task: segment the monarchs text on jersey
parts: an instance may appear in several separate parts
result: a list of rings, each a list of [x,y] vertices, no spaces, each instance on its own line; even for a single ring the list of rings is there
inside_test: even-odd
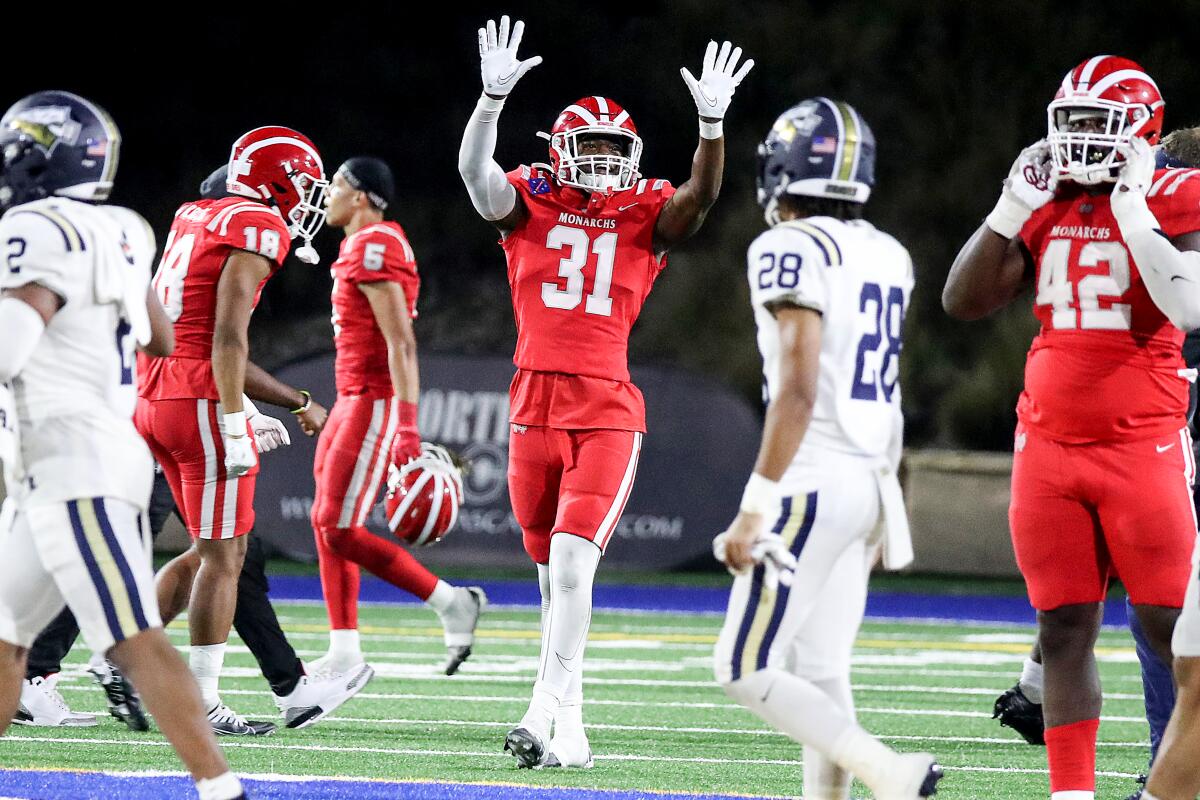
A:
[[[863,220],[843,221],[828,217],[815,217],[781,223],[760,235],[748,250],[748,276],[756,323],[758,344],[764,363],[764,400],[769,404],[779,383],[782,348],[779,325],[772,310],[786,304],[811,309],[823,315],[817,394],[812,419],[795,459],[782,480],[788,485],[821,467],[821,452],[828,450],[880,459],[893,457],[902,436],[900,405],[899,366],[904,320],[914,281],[910,255],[896,240]]]
[[[1177,433],[1185,425],[1190,371],[1186,370],[1180,353],[1184,336],[1155,305],[1121,236],[1111,209],[1107,186],[1096,195],[1070,184],[1031,217],[1019,234],[1036,267],[1035,314],[1042,326],[1029,351],[1025,371],[1025,386],[1017,407],[1021,422],[1057,440],[1072,443],[1130,440]],[[1158,170],[1146,201],[1168,238],[1200,230],[1200,170]]]
[[[281,266],[289,250],[291,241],[284,221],[277,210],[262,203],[242,198],[231,197],[215,200],[199,200],[183,204],[176,212],[153,283],[157,296],[175,325],[176,349],[171,356],[164,358],[142,358],[139,395],[150,400],[192,398],[219,399],[212,371],[211,360],[218,284],[227,259],[234,250],[243,250],[262,256],[270,262],[271,276]],[[267,278],[259,285],[254,301],[256,305]]]
[[[153,468],[149,453],[131,420],[136,400],[135,344],[131,319],[145,316],[145,298],[155,246],[154,237],[145,221],[133,211],[113,206],[93,205],[63,198],[52,198],[13,207],[0,220],[0,240],[5,248],[6,266],[0,270],[0,289],[16,288],[32,283],[48,288],[64,302],[44,329],[28,362],[11,383],[20,442],[15,465],[6,465],[22,480],[22,503],[56,503],[84,497],[116,497],[143,508],[148,500]],[[142,308],[128,309],[130,303],[140,303]]]
[[[360,285],[384,281],[397,282],[403,289],[410,317],[415,318],[420,283],[413,251],[401,227],[396,222],[380,222],[363,228],[342,240],[338,258],[330,270],[334,280],[331,296],[333,314],[332,319],[336,351],[335,370],[337,393],[348,395],[377,394],[390,396],[393,392],[389,369],[387,345],[366,295],[359,289]]]
[[[528,219],[503,239],[518,336],[514,362],[518,369],[511,390],[511,421],[517,424],[575,428],[609,428],[645,431],[645,413],[642,395],[630,381],[627,359],[629,333],[653,284],[667,263],[654,252],[654,232],[660,212],[675,190],[666,180],[642,179],[625,192],[589,193],[557,183],[545,169],[524,166],[507,174],[529,211]]]

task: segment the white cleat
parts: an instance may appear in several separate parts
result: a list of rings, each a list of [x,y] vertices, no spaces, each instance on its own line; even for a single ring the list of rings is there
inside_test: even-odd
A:
[[[477,625],[480,617],[487,605],[487,597],[481,587],[455,587],[456,598],[454,604],[441,618],[444,629],[444,639],[448,654],[442,669],[446,675],[454,675],[461,665],[471,654]]]
[[[59,677],[58,673],[43,677],[36,677],[22,682],[20,698],[17,711],[13,718],[13,723],[35,727],[89,727],[98,725],[98,715],[71,711],[56,687]]]
[[[331,650],[323,656],[305,664],[307,676],[326,677],[354,673],[361,669],[364,665],[365,660],[361,652],[354,653],[336,652]]]
[[[546,768],[572,768],[589,769],[594,766],[593,755],[586,734],[581,733],[577,736],[554,736],[547,747],[546,755],[542,766]]]
[[[887,788],[875,793],[877,800],[921,800],[937,793],[937,783],[943,778],[943,770],[932,755],[924,753],[899,754],[897,765],[889,776]]]
[[[531,728],[523,726],[518,726],[507,733],[504,747],[504,751],[513,755],[517,761],[518,768],[540,769],[544,764],[546,753],[546,747],[543,737]]]
[[[291,693],[283,697],[276,696],[275,700],[288,728],[304,728],[319,721],[331,713],[364,688],[374,675],[373,668],[365,664],[359,664],[356,669],[343,673],[322,673],[302,676]]]

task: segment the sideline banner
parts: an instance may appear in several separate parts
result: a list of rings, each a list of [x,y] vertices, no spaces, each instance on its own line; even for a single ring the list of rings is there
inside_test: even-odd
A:
[[[672,569],[711,559],[710,539],[732,519],[757,448],[762,424],[750,406],[728,389],[706,379],[675,370],[645,367],[632,369],[634,382],[643,390],[647,404],[648,426],[634,490],[605,556],[607,563],[645,570]],[[419,558],[430,565],[508,565],[529,563],[509,501],[506,477],[508,442],[508,386],[515,369],[507,358],[428,355],[420,357],[421,391],[419,422],[422,439],[447,445],[472,462],[465,483],[466,501],[457,526],[440,544],[415,550]],[[313,494],[312,461],[317,443],[292,428],[292,446],[264,455],[256,489],[256,533],[287,555],[304,560],[316,560],[309,517]],[[297,362],[275,372],[283,381],[308,389],[328,409],[335,399],[331,353]],[[376,505],[368,522],[371,531],[387,536],[382,504]]]

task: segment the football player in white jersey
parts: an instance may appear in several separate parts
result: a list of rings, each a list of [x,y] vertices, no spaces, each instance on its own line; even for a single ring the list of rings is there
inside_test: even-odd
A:
[[[0,535],[0,730],[6,729],[17,706],[28,647],[44,626],[69,604],[93,653],[104,653],[135,682],[151,712],[196,781],[201,800],[228,800],[244,796],[239,780],[231,774],[207,721],[196,682],[163,631],[157,606],[145,516],[152,478],[152,457],[131,422],[136,399],[134,346],[164,356],[175,346],[171,324],[149,290],[149,268],[156,246],[148,224],[133,211],[106,205],[118,159],[119,134],[110,117],[93,103],[67,92],[39,92],[16,103],[0,120],[0,245],[4,261],[0,268],[0,382],[8,385],[17,420],[4,455],[8,497]]]
[[[714,552],[736,576],[714,658],[715,676],[731,697],[803,746],[805,800],[846,800],[852,774],[884,800],[913,800],[933,794],[942,771],[929,754],[897,754],[857,724],[849,681],[851,649],[864,613],[869,571],[882,550],[885,567],[900,569],[912,560],[912,548],[897,475],[902,439],[899,374],[903,322],[913,284],[912,262],[904,246],[860,217],[874,182],[874,136],[859,114],[846,103],[817,96],[781,114],[759,150],[758,194],[770,227],[748,249],[748,277],[764,367],[765,423],[759,454],[734,522],[714,542]]]

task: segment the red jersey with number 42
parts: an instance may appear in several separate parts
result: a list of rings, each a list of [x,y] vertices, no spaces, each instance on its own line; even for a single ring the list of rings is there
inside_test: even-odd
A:
[[[290,248],[291,240],[285,223],[277,210],[260,202],[234,197],[215,200],[203,199],[183,204],[176,212],[152,285],[160,301],[175,324],[176,346],[172,356],[156,358],[139,355],[139,395],[150,400],[193,398],[219,400],[211,363],[218,282],[227,259],[234,250],[243,250],[263,256],[270,262],[271,271],[259,286],[254,299],[256,305],[266,281],[282,264]]]
[[[1021,422],[1060,442],[1079,443],[1132,440],[1177,433],[1185,424],[1190,373],[1180,356],[1184,333],[1173,325],[1153,302],[1118,229],[1107,191],[1093,195],[1071,187],[1033,214],[1020,233],[1037,266],[1035,313],[1042,326],[1027,355],[1024,390],[1016,408]],[[1200,170],[1159,170],[1146,200],[1168,238],[1200,230]]]
[[[387,346],[366,295],[359,288],[361,284],[389,281],[399,283],[404,291],[410,317],[415,318],[419,279],[413,251],[400,225],[394,222],[382,222],[362,228],[342,241],[338,258],[330,270],[334,280],[332,292],[333,325],[336,354],[335,366],[336,384],[338,394],[359,395],[368,393],[393,394],[393,388],[389,371]]]
[[[660,212],[675,190],[666,180],[642,179],[629,190],[610,194],[585,192],[558,184],[546,170],[524,166],[507,174],[530,212],[526,222],[503,239],[518,337],[514,363],[519,368],[510,388],[512,423],[577,429],[606,428],[645,431],[645,414],[642,394],[630,381],[627,359],[629,333],[651,288],[667,261],[654,255],[653,234]]]

